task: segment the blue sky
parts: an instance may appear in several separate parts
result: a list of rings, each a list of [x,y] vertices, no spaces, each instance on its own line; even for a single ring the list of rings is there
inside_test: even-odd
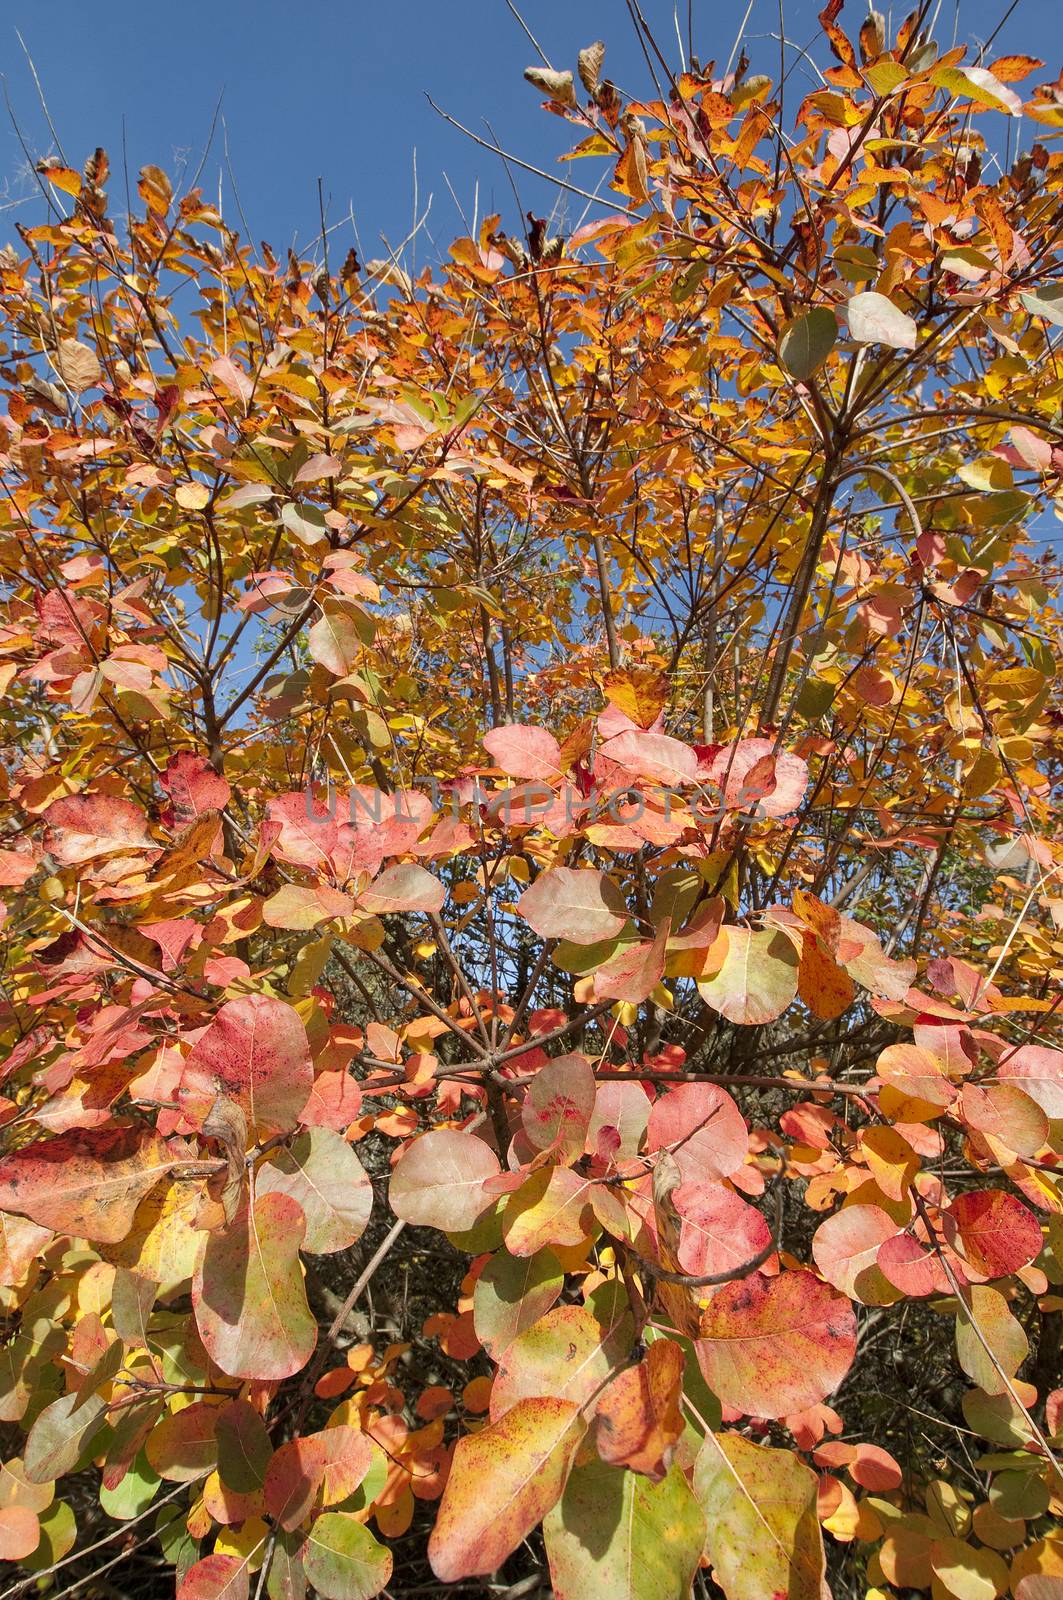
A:
[[[421,208],[433,203],[417,248],[419,261],[437,256],[463,227],[446,180],[469,217],[478,183],[480,214],[499,209],[510,232],[516,227],[516,201],[501,162],[440,120],[425,96],[486,138],[488,122],[503,145],[530,162],[554,170],[558,153],[572,143],[570,127],[540,111],[540,96],[520,76],[537,54],[503,0],[329,0],[107,0],[90,7],[82,0],[15,0],[4,8],[0,34],[7,92],[22,136],[35,157],[56,150],[16,28],[30,51],[66,158],[78,168],[98,143],[112,159],[112,209],[121,212],[123,134],[130,173],[151,160],[174,175],[198,165],[220,97],[219,121],[200,181],[213,199],[221,186],[226,217],[241,231],[224,146],[252,237],[282,248],[295,239],[307,244],[318,228],[317,179],[321,177],[332,224],[353,208],[364,256],[381,255],[381,234],[397,245],[412,226],[415,186]],[[554,66],[574,68],[577,49],[599,36],[607,42],[606,70],[625,91],[645,93],[647,70],[623,0],[523,0],[519,8]],[[1055,77],[1053,0],[1019,0],[993,50],[1047,54],[1050,70],[1028,81]],[[0,181],[6,201],[25,201],[0,212],[0,234],[8,235],[12,220],[35,221],[41,211],[17,135],[6,115],[0,122]],[[694,49],[703,60],[727,61],[746,10],[746,0],[692,0]],[[778,62],[778,0],[753,0],[744,38],[755,65],[771,71]],[[1008,0],[962,0],[960,33],[985,40],[1006,12]],[[672,0],[642,0],[642,8],[671,62],[678,52]],[[817,30],[814,4],[785,0],[787,35],[806,46]],[[546,185],[517,172],[522,209],[548,210],[552,196]],[[943,2],[935,37],[950,45],[956,23],[955,6]],[[865,10],[861,0],[849,0],[841,19],[855,35]],[[795,101],[812,81],[797,67]],[[350,227],[335,234],[336,249],[353,242]],[[685,40],[688,0],[678,0],[680,26]],[[572,176],[585,183],[596,163],[585,163]]]

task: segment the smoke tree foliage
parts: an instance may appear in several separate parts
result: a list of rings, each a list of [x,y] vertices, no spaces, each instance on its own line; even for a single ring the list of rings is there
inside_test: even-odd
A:
[[[1063,90],[1040,61],[935,43],[920,11],[891,32],[873,11],[849,35],[830,0],[808,80],[721,69],[646,36],[645,97],[634,102],[609,81],[604,45],[527,79],[572,137],[557,185],[563,224],[489,216],[414,279],[399,260],[280,259],[239,239],[205,196],[146,166],[121,222],[106,154],[38,169],[47,212],[2,253],[0,584],[2,987],[0,1554],[32,1584],[98,1537],[100,1566],[156,1535],[184,1600],[401,1595],[412,1523],[440,1586],[515,1582],[535,1560],[559,1600],[818,1599],[842,1569],[861,1594],[1056,1600],[1063,1590],[1061,1443],[1063,842],[1052,810],[1062,751],[1055,669],[1063,279]],[[458,1299],[441,1298],[413,1349],[347,1327],[416,1230],[467,1263]],[[859,1423],[873,1349],[919,1323],[953,1363],[956,1400],[905,1386],[910,1448]],[[105,1515],[80,1528],[63,1480],[88,1471]],[[433,1348],[464,1378],[424,1387]],[[339,1289],[329,1316],[310,1289],[326,1266]]]

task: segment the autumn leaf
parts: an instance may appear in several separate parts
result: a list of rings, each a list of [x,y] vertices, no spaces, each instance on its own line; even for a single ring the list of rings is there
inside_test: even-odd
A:
[[[946,1238],[953,1243],[956,1231],[964,1262],[971,1272],[985,1278],[997,1278],[1018,1270],[1034,1259],[1041,1249],[1041,1231],[1035,1215],[1017,1197],[1001,1190],[972,1190],[956,1197],[946,1212]]]
[[[150,1465],[161,1478],[176,1482],[192,1482],[207,1475],[217,1465],[218,1453],[217,1433],[218,1407],[199,1400],[194,1400],[186,1407],[164,1417],[152,1431],[146,1443],[146,1454]]]
[[[613,999],[636,1005],[647,999],[661,979],[665,966],[666,949],[671,929],[669,920],[666,916],[651,942],[623,946],[596,970],[594,976],[594,990],[596,999]]]
[[[287,1441],[274,1452],[266,1468],[264,1480],[264,1495],[267,1511],[281,1527],[290,1531],[302,1524],[325,1484],[325,1503],[339,1503],[354,1492],[363,1481],[373,1462],[374,1446],[369,1437],[354,1427],[341,1425]]]
[[[713,977],[698,979],[698,989],[704,1000],[729,1021],[743,1025],[759,1025],[775,1020],[789,1005],[797,994],[799,959],[793,945],[785,935],[770,929],[757,930],[728,926],[721,936],[726,940],[726,949],[720,969]]]
[[[771,1230],[762,1214],[728,1187],[719,1183],[692,1182],[681,1186],[672,1193],[672,1202],[681,1220],[678,1261],[681,1270],[694,1276],[717,1275],[743,1268],[771,1243]]]
[[[678,1084],[660,1095],[650,1111],[646,1144],[650,1151],[669,1150],[675,1158],[683,1184],[697,1184],[727,1178],[744,1163],[748,1147],[748,1131],[743,1117],[731,1095],[715,1084]]]
[[[787,1271],[772,1279],[758,1272],[717,1290],[703,1315],[696,1350],[706,1383],[725,1405],[755,1417],[778,1417],[805,1409],[830,1395],[850,1369],[856,1350],[856,1324],[851,1305],[844,1296],[806,1271]]]
[[[554,783],[562,776],[560,745],[547,729],[516,724],[505,724],[487,731],[482,742],[499,767],[511,777]]]
[[[494,1572],[559,1499],[587,1424],[574,1401],[541,1397],[520,1400],[504,1416],[479,1432],[460,1439],[429,1544],[429,1558],[435,1575],[444,1583]]]
[[[515,1256],[524,1257],[535,1255],[547,1246],[576,1246],[589,1238],[594,1222],[592,1208],[591,1181],[565,1166],[543,1166],[532,1174],[507,1200],[502,1220],[502,1230],[507,1249]]]
[[[816,1265],[828,1282],[850,1298],[871,1305],[890,1305],[900,1298],[900,1293],[889,1281],[877,1265],[878,1252],[883,1243],[898,1233],[899,1225],[878,1206],[854,1204],[845,1206],[818,1226],[812,1242],[812,1254]]]
[[[658,1482],[665,1476],[684,1425],[679,1403],[684,1369],[684,1353],[675,1342],[659,1338],[650,1345],[642,1361],[618,1374],[603,1393],[595,1409],[596,1443],[601,1460],[617,1466],[625,1466]]]
[[[540,875],[518,901],[518,911],[527,923],[544,938],[566,939],[578,944],[590,944],[607,939],[620,932],[626,920],[626,910],[620,891],[606,874],[592,869],[555,868]]]
[[[194,1045],[185,1062],[177,1096],[186,1119],[200,1128],[218,1094],[231,1098],[245,1114],[249,1128],[260,1138],[292,1130],[311,1090],[313,1073],[305,1029],[295,1009],[286,1003],[265,995],[250,995],[226,1002]]]
[[[439,1128],[420,1137],[407,1148],[392,1172],[389,1189],[389,1202],[396,1216],[409,1223],[457,1232],[467,1230],[494,1202],[484,1187],[486,1180],[498,1174],[501,1165],[489,1146],[474,1134]]]
[[[560,1160],[573,1161],[583,1153],[597,1092],[593,1069],[584,1056],[570,1055],[552,1059],[545,1064],[530,1082],[522,1110],[522,1126],[535,1149],[546,1150],[556,1147]]]
[[[307,640],[312,658],[337,677],[344,677],[353,671],[359,662],[365,645],[371,640],[373,624],[364,611],[352,603],[329,602],[322,607],[322,614],[308,631]]]
[[[176,1165],[176,1157],[162,1140],[140,1127],[118,1126],[62,1132],[51,1139],[26,1145],[0,1159],[0,1209],[19,1213],[46,1228],[106,1244],[116,1244],[130,1232],[138,1203]]]
[[[821,1600],[825,1592],[825,1558],[817,1511],[817,1476],[789,1451],[758,1445],[734,1432],[708,1434],[699,1452],[694,1468],[694,1490],[706,1519],[706,1549],[716,1581],[730,1600],[763,1600],[763,1596],[781,1594],[792,1600]]]
[[[301,1208],[288,1193],[269,1192],[256,1196],[254,1203],[231,1226],[209,1235],[193,1283],[193,1303],[199,1334],[210,1357],[229,1376],[266,1380],[287,1378],[300,1370],[312,1354],[317,1340],[317,1326],[307,1306],[298,1254],[307,1225]]]
[[[262,908],[263,921],[270,927],[299,931],[309,931],[325,921],[350,915],[354,911],[356,902],[352,896],[324,884],[308,885],[285,884],[264,902]]]
[[[630,1314],[625,1301],[612,1299],[605,1302],[602,1321],[588,1305],[565,1305],[554,1308],[510,1342],[503,1352],[491,1392],[490,1413],[494,1422],[524,1399],[546,1394],[584,1404],[594,1396],[610,1373],[628,1352],[632,1332]]]
[[[160,816],[164,825],[176,831],[184,830],[201,816],[222,811],[229,802],[231,791],[229,784],[205,760],[191,752],[185,751],[177,755],[169,764],[159,781],[169,800],[169,805]]]
[[[372,1184],[354,1151],[339,1134],[325,1127],[315,1127],[297,1135],[288,1147],[278,1151],[259,1167],[255,1180],[255,1194],[282,1193],[294,1198],[303,1213],[306,1226],[303,1248],[310,1254],[327,1254],[350,1248],[361,1236],[369,1222],[373,1201]]]
[[[418,912],[436,913],[441,910],[446,895],[443,884],[424,869],[413,863],[395,865],[388,868],[358,895],[359,903],[363,909],[374,914],[394,912]]]
[[[80,865],[104,856],[133,853],[152,848],[153,842],[147,830],[146,817],[130,802],[108,794],[74,796],[56,801],[44,814],[47,828],[44,838],[44,848],[62,866]]]
[[[878,343],[895,349],[915,349],[918,339],[918,330],[915,321],[885,296],[868,290],[852,296],[846,306],[850,336],[862,344]]]
[[[771,817],[782,817],[797,809],[806,791],[809,777],[807,765],[800,757],[778,749],[771,740],[750,738],[712,749],[705,771],[709,780],[719,786],[724,808],[752,812]]]

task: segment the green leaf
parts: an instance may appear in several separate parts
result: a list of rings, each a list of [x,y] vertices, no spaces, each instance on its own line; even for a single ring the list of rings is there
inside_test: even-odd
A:
[[[74,1512],[65,1501],[57,1501],[40,1517],[40,1542],[32,1554],[24,1557],[19,1561],[19,1566],[26,1571],[40,1571],[51,1566],[62,1559],[74,1545],[77,1535],[77,1530]]]
[[[379,1593],[391,1577],[393,1562],[390,1551],[376,1541],[365,1526],[349,1513],[333,1512],[319,1516],[308,1534],[303,1555],[306,1579],[327,1600],[367,1600]]]
[[[819,1600],[823,1590],[824,1552],[817,1512],[817,1475],[790,1451],[758,1446],[734,1433],[710,1434],[699,1453],[694,1472],[694,1489],[707,1521],[706,1552],[712,1562],[714,1578],[729,1600],[761,1600],[766,1595],[783,1594],[790,1600]]]
[[[104,1425],[105,1402],[101,1396],[92,1394],[82,1401],[76,1392],[70,1392],[53,1401],[39,1414],[27,1437],[24,1456],[25,1474],[31,1483],[44,1483],[62,1476],[74,1469],[92,1441]]]
[[[835,344],[838,333],[837,319],[833,310],[825,307],[816,307],[788,324],[779,341],[779,359],[786,371],[799,382],[806,382],[822,364]]]
[[[675,1465],[657,1485],[643,1475],[594,1462],[573,1470],[563,1496],[544,1521],[544,1533],[554,1596],[565,1600],[688,1600],[705,1537],[704,1517],[680,1469]]]
[[[497,1360],[516,1337],[550,1311],[562,1292],[565,1278],[556,1257],[547,1248],[529,1257],[515,1257],[502,1249],[492,1256],[477,1280],[473,1298],[473,1315],[476,1334],[487,1351]]]
[[[239,1493],[250,1494],[261,1489],[272,1452],[269,1436],[262,1417],[247,1400],[239,1399],[226,1403],[217,1409],[216,1433],[219,1477],[227,1487]]]
[[[1063,327],[1063,285],[1050,285],[1045,288],[1019,295],[1025,309],[1033,315],[1041,317],[1056,326]]]
[[[864,78],[877,96],[884,96],[891,93],[908,80],[909,72],[904,66],[897,62],[889,60],[881,60],[863,69]]]
[[[108,1490],[104,1485],[100,1490],[100,1505],[107,1515],[120,1521],[129,1520],[139,1515],[149,1507],[160,1488],[161,1480],[148,1463],[142,1453],[126,1473],[116,1488]]]
[[[307,1588],[304,1564],[305,1541],[301,1532],[290,1532],[278,1531],[272,1560],[267,1579],[267,1593],[270,1600],[304,1600]]]
[[[316,543],[326,536],[328,530],[324,518],[324,514],[320,508],[312,504],[286,503],[281,510],[281,522],[292,534],[304,544],[311,545]]]

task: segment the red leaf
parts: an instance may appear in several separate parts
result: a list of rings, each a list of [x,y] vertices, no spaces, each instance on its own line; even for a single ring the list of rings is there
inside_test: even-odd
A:
[[[1015,1196],[1000,1190],[981,1190],[961,1194],[952,1203],[945,1214],[946,1238],[952,1243],[948,1223],[958,1230],[964,1263],[975,1275],[989,1279],[1005,1276],[1018,1270],[1036,1258],[1042,1246],[1041,1228],[1034,1214]]]
[[[295,1008],[268,995],[250,995],[226,1002],[197,1041],[185,1062],[177,1097],[187,1120],[201,1129],[218,1094],[236,1102],[245,1115],[250,1130],[260,1139],[292,1130],[309,1095],[314,1078],[306,1030]]]
[[[773,1418],[804,1409],[826,1398],[840,1383],[850,1368],[856,1349],[856,1320],[849,1300],[807,1271],[788,1271],[773,1279],[758,1273],[718,1289],[703,1315],[696,1350],[707,1383],[723,1404],[748,1415]]]
[[[163,825],[172,830],[183,830],[202,815],[222,811],[228,803],[231,793],[228,783],[204,759],[188,751],[179,754],[169,765],[158,782],[169,797],[170,804],[160,812]]]
[[[748,1147],[748,1129],[738,1106],[725,1090],[716,1085],[693,1083],[679,1085],[666,1091],[654,1103],[649,1116],[647,1148],[652,1151],[668,1148],[674,1155],[683,1183],[703,1183],[727,1177],[744,1163]]]
[[[108,795],[76,795],[56,801],[43,813],[47,828],[44,838],[44,848],[61,866],[79,865],[102,856],[154,848],[144,814],[130,802]]]
[[[192,1564],[177,1586],[176,1600],[247,1600],[249,1592],[248,1562],[238,1557],[220,1554],[212,1554]]]

